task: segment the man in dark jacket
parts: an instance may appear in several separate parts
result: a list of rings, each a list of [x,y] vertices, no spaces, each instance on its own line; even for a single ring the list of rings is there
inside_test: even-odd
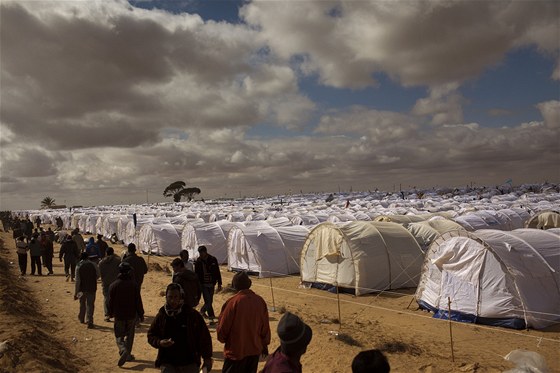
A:
[[[99,249],[100,257],[100,258],[104,258],[107,254],[108,244],[103,240],[103,236],[102,234],[98,234],[96,243]]]
[[[184,264],[183,260],[180,258],[175,258],[171,264],[174,273],[173,278],[173,282],[180,284],[184,292],[185,297],[185,301],[188,306],[192,308],[196,307],[198,305],[201,295],[201,289],[199,281],[197,276],[194,272],[187,269]]]
[[[131,266],[133,270],[132,272],[132,276],[138,286],[141,295],[141,289],[144,277],[148,270],[147,264],[144,259],[136,254],[136,247],[134,243],[130,243],[127,248],[127,255],[121,260],[124,262],[128,262]],[[139,321],[137,321],[137,325],[139,328]]]
[[[116,280],[119,274],[119,266],[121,263],[120,257],[114,254],[114,250],[112,247],[108,247],[106,251],[107,255],[103,258],[99,264],[100,275],[102,282],[102,288],[104,299],[104,309],[105,321],[110,322],[109,311],[109,288],[112,283]]]
[[[148,270],[147,265],[144,259],[136,254],[136,247],[134,243],[130,243],[128,246],[127,256],[123,259],[124,262],[128,262],[131,266],[133,270],[133,277],[137,284],[140,290],[143,282],[144,275],[146,274]]]
[[[64,258],[64,269],[66,277],[67,283],[71,277],[71,281],[74,281],[75,277],[75,273],[76,265],[80,256],[80,252],[76,244],[72,239],[71,235],[67,235],[60,248],[59,253],[59,260],[62,262]]]
[[[89,329],[94,328],[93,318],[94,312],[94,305],[97,287],[97,280],[99,277],[99,270],[97,264],[90,260],[89,259],[87,253],[83,252],[80,257],[80,261],[77,268],[74,299],[79,299],[80,303],[80,309],[78,317],[81,323],[87,323]]]
[[[198,372],[201,366],[201,357],[203,361],[202,367],[207,367],[207,371],[211,371],[213,363],[212,358],[212,342],[210,333],[201,315],[195,310],[185,305],[181,285],[173,283],[167,286],[166,293],[166,304],[160,308],[149,329],[147,335],[149,344],[158,350],[155,366],[161,368],[161,372]]]
[[[199,256],[195,263],[195,271],[198,277],[202,287],[202,295],[204,300],[204,304],[200,311],[202,315],[211,319],[211,323],[214,323],[215,315],[212,305],[215,285],[218,284],[217,290],[218,292],[222,290],[222,279],[217,259],[213,256],[207,253],[207,248],[203,246],[198,247]]]
[[[118,267],[119,271],[117,280],[112,283],[109,288],[109,317],[114,317],[114,332],[120,356],[117,365],[122,366],[125,362],[134,360],[132,353],[135,331],[136,319],[143,320],[144,316],[144,311],[139,289],[136,283],[131,276],[132,268],[128,262],[121,262]]]
[[[45,232],[42,232],[40,238],[40,243],[43,249],[42,253],[43,261],[44,266],[48,269],[48,275],[53,275],[53,266],[52,262],[54,254],[54,249],[53,242],[50,240]]]

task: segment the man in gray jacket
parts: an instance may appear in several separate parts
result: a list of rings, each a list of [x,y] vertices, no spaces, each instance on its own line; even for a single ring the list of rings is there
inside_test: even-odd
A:
[[[104,299],[104,312],[105,318],[103,319],[107,322],[111,321],[110,320],[109,307],[109,288],[112,283],[117,279],[119,272],[119,265],[121,262],[120,257],[114,254],[114,250],[111,246],[106,249],[106,255],[99,264],[99,266],[102,284],[102,288]]]

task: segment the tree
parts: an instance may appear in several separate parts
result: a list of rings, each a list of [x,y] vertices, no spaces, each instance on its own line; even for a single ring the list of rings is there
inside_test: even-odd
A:
[[[46,209],[51,208],[56,205],[55,199],[52,198],[48,196],[41,201],[41,208],[45,208]]]
[[[173,197],[174,202],[180,202],[183,197],[186,197],[189,202],[194,198],[194,195],[202,193],[200,189],[196,187],[191,187],[187,188],[185,182],[181,181],[176,181],[167,186],[164,191],[163,194],[164,197]]]

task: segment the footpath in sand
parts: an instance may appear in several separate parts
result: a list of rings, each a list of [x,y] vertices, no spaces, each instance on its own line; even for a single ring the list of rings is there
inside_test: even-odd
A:
[[[313,339],[302,359],[304,373],[337,373],[350,372],[351,361],[359,351],[372,348],[382,348],[388,357],[392,372],[407,372],[443,373],[450,372],[495,373],[512,369],[514,365],[502,358],[512,350],[523,349],[537,352],[545,358],[551,372],[560,372],[560,327],[556,326],[543,331],[529,330],[516,330],[459,323],[452,323],[454,363],[452,359],[450,341],[450,327],[448,322],[431,318],[430,314],[417,310],[412,298],[414,291],[410,290],[357,297],[345,294],[338,296],[321,290],[300,288],[298,276],[271,279],[253,279],[252,289],[266,300],[270,308],[270,322],[273,338],[269,348],[271,352],[279,345],[275,326],[286,309],[301,316],[313,328]],[[136,360],[125,364],[121,369],[117,367],[118,354],[111,323],[103,321],[103,296],[99,285],[95,307],[95,329],[88,329],[77,320],[78,302],[73,300],[74,284],[65,280],[62,263],[58,261],[59,244],[55,244],[54,276],[19,276],[15,245],[10,233],[0,232],[0,372],[107,372],[134,371],[157,372],[154,363],[157,351],[147,343],[146,333],[150,323],[164,300],[162,293],[170,279],[169,264],[173,258],[149,256],[149,271],[145,278],[142,291],[146,316],[144,323],[137,330],[133,350]],[[210,327],[214,348],[214,372],[220,372],[223,362],[223,345],[217,341],[214,327]],[[218,314],[224,301],[233,293],[225,291],[216,295],[214,307]],[[233,275],[222,266],[223,285],[229,284]],[[113,245],[117,253],[123,249],[123,245]]]

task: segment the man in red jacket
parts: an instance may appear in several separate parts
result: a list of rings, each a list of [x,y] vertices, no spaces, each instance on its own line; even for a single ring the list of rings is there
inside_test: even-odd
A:
[[[271,336],[267,306],[264,299],[250,290],[251,282],[246,272],[239,272],[233,277],[232,284],[237,293],[223,304],[216,331],[219,342],[225,343],[223,373],[256,373],[260,354],[267,356]]]

